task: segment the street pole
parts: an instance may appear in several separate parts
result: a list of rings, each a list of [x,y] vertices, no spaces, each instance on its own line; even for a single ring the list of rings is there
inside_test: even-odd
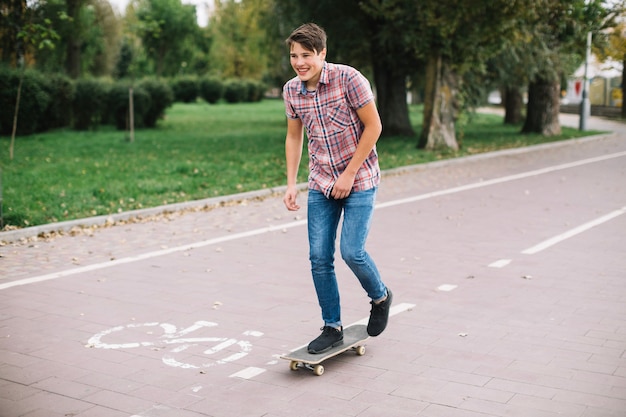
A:
[[[584,75],[582,95],[582,99],[580,113],[580,117],[579,130],[585,131],[587,127],[587,120],[590,115],[589,86],[588,70],[590,57],[591,45],[592,37],[592,33],[588,31],[587,37],[586,54],[584,71]]]

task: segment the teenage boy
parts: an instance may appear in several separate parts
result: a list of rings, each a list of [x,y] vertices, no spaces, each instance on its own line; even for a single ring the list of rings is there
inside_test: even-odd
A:
[[[312,275],[324,323],[321,334],[308,345],[309,353],[321,353],[343,343],[343,329],[341,320],[340,299],[334,265],[335,243],[340,218],[343,212],[340,247],[341,256],[357,278],[371,300],[370,318],[367,329],[369,335],[378,336],[387,326],[392,294],[382,281],[377,267],[364,248],[369,231],[380,174],[375,145],[383,129],[369,83],[365,77],[352,67],[326,62],[326,35],[323,29],[312,23],[307,23],[294,30],[286,41],[290,54],[290,63],[297,75],[283,86],[283,94],[287,118],[286,146],[287,188],[283,201],[288,210],[295,211],[300,208],[296,201],[297,172],[301,159],[305,128],[308,137],[309,177],[307,207],[309,250]]]

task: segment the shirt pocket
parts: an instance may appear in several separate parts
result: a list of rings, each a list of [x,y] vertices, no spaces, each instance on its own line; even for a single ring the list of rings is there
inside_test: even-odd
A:
[[[318,126],[314,112],[304,112],[299,115],[306,129],[308,137],[312,137],[317,136],[319,131]]]
[[[332,133],[342,132],[343,131],[354,123],[353,116],[354,113],[347,103],[341,102],[336,105],[329,108],[326,115],[327,129]]]

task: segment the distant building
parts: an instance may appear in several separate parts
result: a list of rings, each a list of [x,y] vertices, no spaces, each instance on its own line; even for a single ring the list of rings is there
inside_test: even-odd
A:
[[[590,84],[589,98],[591,106],[622,107],[622,63],[608,59],[600,64],[594,54],[590,58],[588,73]],[[565,95],[562,101],[563,104],[579,104],[582,100],[582,91],[584,83],[584,63],[574,73],[569,79]]]

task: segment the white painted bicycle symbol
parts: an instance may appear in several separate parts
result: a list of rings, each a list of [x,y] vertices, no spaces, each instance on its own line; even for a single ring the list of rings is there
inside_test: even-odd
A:
[[[197,321],[193,325],[180,330],[172,324],[155,322],[137,324],[135,323],[111,328],[98,333],[90,338],[86,347],[104,349],[126,349],[146,347],[156,350],[168,349],[173,346],[162,358],[163,363],[170,366],[191,369],[207,368],[233,362],[246,356],[252,349],[252,344],[247,340],[239,340],[231,338],[213,337],[190,337],[192,333],[199,336],[205,329],[215,327],[217,323],[205,321]],[[127,341],[136,340],[137,336],[154,335],[155,331],[163,333],[153,341]],[[255,331],[245,331],[242,336],[251,337],[261,337],[263,333]],[[205,349],[198,355],[192,352],[199,347]],[[207,361],[203,354],[215,359]],[[109,339],[111,343],[102,342],[103,338]],[[185,359],[175,359],[183,355]],[[204,348],[208,345],[213,345],[208,349]]]

